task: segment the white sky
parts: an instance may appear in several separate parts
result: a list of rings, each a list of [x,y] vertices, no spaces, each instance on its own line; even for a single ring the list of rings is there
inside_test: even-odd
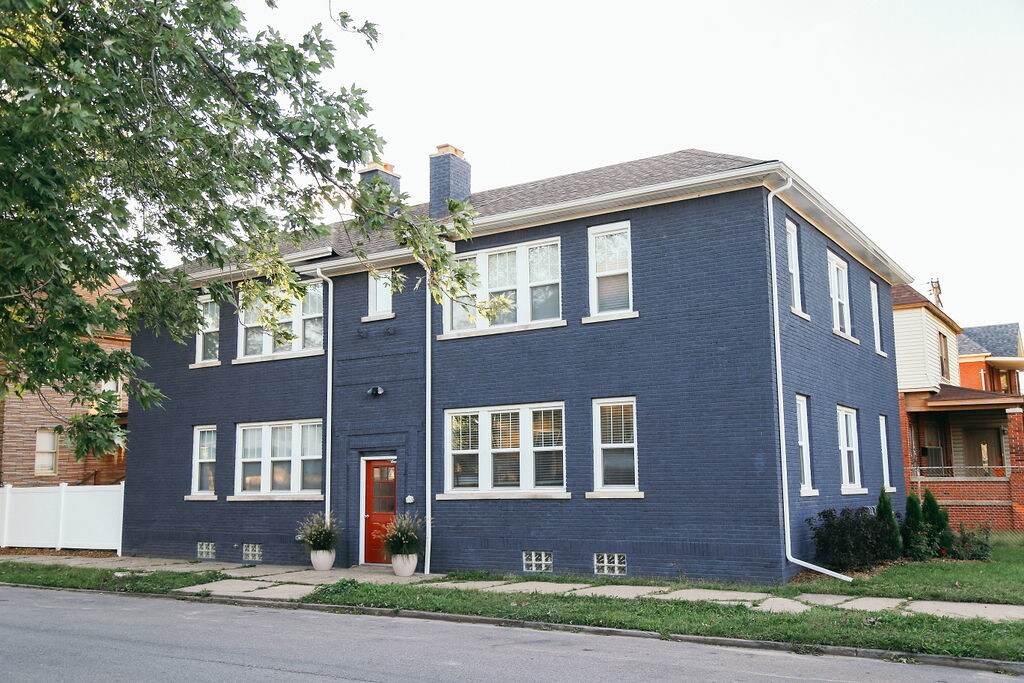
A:
[[[464,150],[472,166],[474,190],[482,190],[692,147],[762,159],[783,159],[915,277],[924,292],[931,277],[941,278],[945,310],[964,326],[1024,320],[1021,258],[1024,236],[1018,198],[1024,188],[1024,1],[987,0],[983,2],[778,0],[586,2],[380,2],[335,0],[334,7],[379,24],[380,42],[371,52],[359,38],[343,35],[330,21],[329,0],[280,0],[281,9],[269,11],[260,0],[240,0],[252,30],[270,23],[292,39],[319,21],[338,46],[338,67],[328,83],[363,87],[374,110],[368,118],[388,142],[383,159],[394,164],[414,202],[426,199],[428,158],[438,144],[450,143]]]

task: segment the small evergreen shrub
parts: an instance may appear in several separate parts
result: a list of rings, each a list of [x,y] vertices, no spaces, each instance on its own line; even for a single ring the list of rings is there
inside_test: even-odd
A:
[[[844,509],[838,511],[830,508],[807,520],[815,543],[817,561],[824,566],[840,571],[866,569],[887,558],[881,540],[889,533],[886,525],[866,508]]]
[[[935,556],[938,550],[937,543],[927,531],[925,523],[920,500],[916,494],[910,493],[907,498],[905,519],[901,529],[904,556],[912,560],[921,561],[929,559]]]
[[[940,549],[950,550],[953,540],[952,533],[949,528],[948,511],[941,509],[931,490],[926,488],[922,505],[922,514],[926,530],[933,541]],[[948,535],[942,532],[949,531]]]
[[[891,499],[883,489],[879,496],[876,515],[879,525],[880,536],[878,554],[880,560],[895,560],[903,555],[903,543],[898,523],[892,507]]]

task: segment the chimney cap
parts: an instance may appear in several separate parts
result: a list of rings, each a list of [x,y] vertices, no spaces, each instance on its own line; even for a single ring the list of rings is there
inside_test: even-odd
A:
[[[387,173],[392,176],[398,178],[402,177],[394,171],[394,164],[384,163],[374,161],[359,169],[357,172],[361,175],[374,171],[379,171]]]
[[[439,156],[447,154],[452,154],[460,158],[464,158],[464,154],[463,150],[459,149],[452,145],[447,143],[445,143],[437,146],[437,152],[430,156]]]

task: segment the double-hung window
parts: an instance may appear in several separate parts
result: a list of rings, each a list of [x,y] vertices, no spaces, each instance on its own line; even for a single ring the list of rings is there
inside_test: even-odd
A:
[[[838,432],[839,451],[841,463],[841,493],[845,494],[866,493],[866,489],[862,488],[861,483],[857,425],[857,410],[842,406],[837,406]]]
[[[198,426],[194,428],[193,459],[192,494],[214,494],[215,488],[216,442],[217,431],[216,426]]]
[[[559,403],[503,406],[446,411],[446,492],[481,492],[494,493],[524,491],[543,491],[560,492],[565,491],[563,405]]]
[[[833,253],[828,252],[828,266],[830,293],[832,308],[833,331],[848,337],[852,336],[851,327],[848,276],[848,263]]]
[[[317,493],[321,492],[323,473],[322,450],[322,419],[288,422],[281,422],[238,425],[236,476],[236,493],[240,495],[251,494],[262,494]]]
[[[807,396],[796,394],[797,444],[800,460],[800,487],[801,495],[817,495],[817,491],[813,488],[811,455],[809,434],[808,401]]]
[[[500,329],[523,325],[561,320],[560,240],[556,238],[477,252],[460,258],[459,262],[469,262],[475,274],[474,282],[470,285],[468,296],[446,303],[445,332],[454,331]],[[477,311],[477,302],[485,302],[498,299],[505,304],[495,308],[495,316],[491,321]]]
[[[939,366],[941,378],[946,380],[950,380],[950,367],[949,350],[948,337],[939,331],[938,338]]]
[[[49,475],[56,474],[57,468],[57,438],[54,429],[38,429],[35,433],[36,444],[35,449],[35,457],[34,468],[35,474],[44,474]]]
[[[881,335],[880,308],[879,291],[877,283],[872,280],[869,283],[872,314],[872,320],[873,332],[876,354],[885,355]]]
[[[787,235],[787,260],[791,297],[791,311],[798,313],[803,313],[802,294],[800,276],[800,264],[798,230],[797,224],[787,217],[786,221]]]
[[[591,317],[633,312],[631,263],[630,223],[626,221],[610,224],[590,227],[588,231],[589,263],[589,296]]]
[[[391,281],[392,269],[384,269],[379,271],[368,273],[368,315],[362,320],[366,322],[376,319],[380,319],[393,317],[392,304],[392,288]]]
[[[219,337],[220,307],[208,294],[199,298],[202,319],[200,328],[196,334],[196,363],[210,363],[219,359]]]
[[[242,311],[239,317],[238,346],[241,358],[248,358],[323,349],[323,321],[324,313],[322,284],[317,282],[307,284],[304,297],[300,300],[293,299],[290,308],[279,315],[279,320],[284,328],[291,331],[293,339],[289,341],[275,340],[269,332],[259,325],[257,307],[250,307]]]
[[[636,403],[633,397],[594,400],[593,405],[593,422],[595,491],[637,491],[637,454],[635,412]]]
[[[880,447],[882,462],[883,486],[886,491],[894,493],[895,489],[891,483],[890,463],[889,456],[887,426],[887,419],[885,415],[879,415]]]

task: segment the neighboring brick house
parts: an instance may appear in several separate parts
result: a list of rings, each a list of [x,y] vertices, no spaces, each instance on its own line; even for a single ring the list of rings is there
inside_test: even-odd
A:
[[[938,306],[908,285],[893,287],[897,361],[904,440],[903,449],[907,490],[921,494],[930,488],[942,506],[949,510],[953,526],[962,522],[969,526],[987,525],[996,530],[1024,530],[1024,396],[983,390],[969,386],[967,379],[979,380],[973,363],[963,364],[966,349],[969,358],[977,354],[965,331]],[[1010,357],[1000,356],[1003,362],[1011,362]]]
[[[61,436],[53,430],[75,414],[86,411],[80,406],[71,406],[70,399],[49,388],[37,393],[28,393],[20,398],[10,395],[0,401],[0,485],[27,486],[50,486],[62,483],[73,485],[98,485],[118,483],[125,478],[125,451],[120,448],[114,453],[99,457],[87,457],[79,461]],[[93,339],[106,351],[132,348],[130,335],[118,333],[101,333]],[[126,425],[128,404],[127,395],[121,386],[116,386],[120,396],[120,422]],[[117,279],[112,285],[123,284],[123,280]],[[86,298],[94,298],[95,294],[85,294]]]
[[[249,315],[236,316],[234,301],[203,303],[208,322],[191,345],[143,329],[133,336],[134,350],[151,364],[140,373],[168,395],[162,409],[148,412],[131,402],[132,446],[125,497],[124,552],[241,561],[309,562],[294,530],[303,515],[329,507],[342,526],[337,564],[378,563],[385,559],[372,530],[401,510],[430,518],[429,569],[650,575],[782,582],[815,554],[806,519],[829,507],[871,506],[886,486],[902,511],[904,484],[895,461],[900,441],[890,285],[910,281],[903,270],[783,163],[689,150],[483,192],[470,191],[470,166],[460,151],[444,145],[430,158],[430,203],[418,209],[440,219],[447,198],[469,199],[477,211],[473,239],[453,245],[479,272],[478,301],[501,293],[517,304],[490,324],[455,304],[434,305],[421,287],[393,293],[367,275],[367,264],[349,256],[344,230],[286,255],[293,268],[313,283],[291,317],[296,341],[276,346]],[[400,266],[413,284],[422,273],[408,251],[382,239],[369,247],[369,263],[379,269]],[[191,268],[196,287],[211,277],[243,275]],[[377,166],[366,172],[399,185],[391,169]]]
[[[1021,338],[1020,328],[1017,323],[1003,324],[965,328],[959,339],[959,361],[961,381],[961,386],[987,391],[1016,395],[1021,395],[1020,378],[1019,372],[1024,369],[1024,345]]]

